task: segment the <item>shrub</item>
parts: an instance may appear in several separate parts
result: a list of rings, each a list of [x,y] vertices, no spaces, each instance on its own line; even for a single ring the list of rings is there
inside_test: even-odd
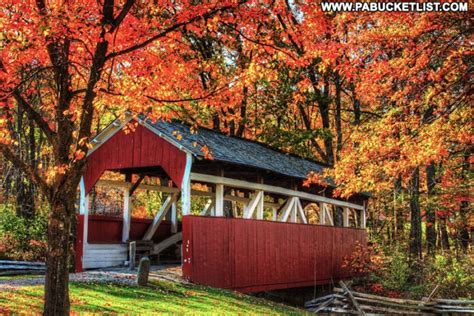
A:
[[[46,256],[47,210],[40,210],[33,219],[24,218],[16,215],[14,208],[10,205],[2,204],[0,207],[0,259],[38,261],[44,261]]]

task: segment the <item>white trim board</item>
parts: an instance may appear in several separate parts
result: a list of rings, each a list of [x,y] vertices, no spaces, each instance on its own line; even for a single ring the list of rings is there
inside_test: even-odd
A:
[[[360,210],[365,210],[364,206],[352,203],[307,193],[275,186],[256,183],[246,181],[223,177],[210,175],[191,172],[191,180],[201,182],[218,184],[222,184],[231,187],[265,191],[266,192],[279,194],[289,196],[299,197],[301,199],[309,201],[326,203],[339,206],[352,208]]]

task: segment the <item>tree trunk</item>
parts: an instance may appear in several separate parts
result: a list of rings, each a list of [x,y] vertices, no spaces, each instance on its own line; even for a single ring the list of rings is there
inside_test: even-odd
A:
[[[74,214],[74,195],[68,195],[61,192],[56,194],[51,203],[51,211],[48,224],[48,251],[46,263],[45,296],[44,315],[69,315],[69,311],[70,307],[68,287],[69,275],[68,271],[71,224],[71,219]]]
[[[426,233],[427,251],[429,255],[433,255],[435,251],[437,235],[435,228],[436,221],[435,214],[434,200],[436,181],[435,176],[435,172],[436,172],[434,163],[432,162],[426,168],[427,189],[428,199],[428,203],[426,211]]]
[[[397,236],[397,238],[402,237],[403,239],[404,231],[405,217],[403,213],[403,209],[400,207],[401,203],[403,187],[402,186],[402,178],[399,176],[395,182],[394,187],[394,217],[396,222],[395,229],[395,233]]]
[[[336,74],[335,83],[335,116],[336,138],[336,161],[339,161],[340,157],[340,153],[342,150],[343,138],[342,129],[342,125],[341,106],[342,108],[341,91],[342,91],[341,82],[339,74]]]
[[[459,210],[460,224],[458,236],[459,241],[461,248],[464,253],[467,253],[469,246],[470,241],[469,230],[469,222],[467,217],[469,210],[469,192],[465,192],[466,197],[461,201]],[[470,155],[468,151],[465,151],[463,163],[462,168],[462,176],[464,184],[468,187],[469,182],[468,178],[469,166],[469,161]]]
[[[419,169],[418,167],[412,172],[412,177],[410,183],[410,198],[411,220],[410,235],[410,239],[409,243],[410,253],[413,258],[422,258],[421,249],[422,251],[421,242],[421,219],[420,215],[419,194]]]
[[[447,216],[445,215],[442,217],[440,217],[439,222],[440,240],[441,248],[449,251],[450,249],[449,237],[447,229]]]

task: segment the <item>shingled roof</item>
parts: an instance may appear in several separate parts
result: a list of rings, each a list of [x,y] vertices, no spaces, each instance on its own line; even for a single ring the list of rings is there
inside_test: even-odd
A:
[[[241,138],[228,136],[224,134],[204,128],[200,128],[192,131],[188,125],[178,122],[172,122],[158,121],[154,123],[147,119],[147,125],[163,135],[167,138],[173,140],[195,156],[200,158],[204,158],[203,146],[207,146],[214,160],[234,164],[252,167],[300,179],[306,179],[310,172],[322,173],[324,168],[321,164],[273,149],[263,144],[253,141]]]

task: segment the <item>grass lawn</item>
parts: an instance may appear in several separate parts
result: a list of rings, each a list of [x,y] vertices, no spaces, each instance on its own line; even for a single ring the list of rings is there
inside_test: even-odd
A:
[[[111,283],[70,283],[71,310],[78,313],[123,314],[152,314],[161,313],[182,314],[186,313],[201,314],[304,314],[303,310],[289,307],[269,301],[245,295],[230,291],[200,286],[186,285],[171,282],[159,281],[151,282],[150,287],[137,287]],[[29,314],[41,313],[43,301],[43,285],[39,286],[25,286],[17,290],[0,291],[0,314],[16,313]]]

